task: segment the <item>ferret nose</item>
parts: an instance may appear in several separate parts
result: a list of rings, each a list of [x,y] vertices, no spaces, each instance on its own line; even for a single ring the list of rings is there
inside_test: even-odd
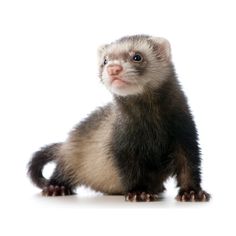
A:
[[[113,76],[121,74],[120,73],[123,69],[124,68],[120,65],[110,65],[107,67],[107,71],[110,76]]]

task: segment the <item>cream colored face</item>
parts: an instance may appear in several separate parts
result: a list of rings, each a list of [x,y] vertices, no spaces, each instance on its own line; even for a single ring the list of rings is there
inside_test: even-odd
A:
[[[160,38],[156,38],[142,35],[140,36],[132,36],[123,38],[113,43],[104,46],[99,49],[99,62],[100,68],[99,75],[102,82],[112,93],[120,96],[124,96],[141,94],[146,89],[156,87],[164,80],[168,73],[170,62],[170,46],[167,40]]]

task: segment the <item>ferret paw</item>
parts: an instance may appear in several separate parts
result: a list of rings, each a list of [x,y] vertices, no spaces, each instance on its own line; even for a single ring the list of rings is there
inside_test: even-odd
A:
[[[45,196],[61,196],[72,195],[75,193],[69,188],[67,188],[63,186],[51,185],[44,187],[42,191],[42,195]]]
[[[156,201],[158,200],[158,196],[159,195],[150,193],[142,192],[130,192],[125,195],[125,199],[126,201],[135,202],[145,202]]]
[[[192,191],[194,190],[188,191],[186,191],[180,190],[177,196],[176,195],[176,199],[177,201],[186,202],[206,202],[210,200],[211,196],[206,192],[202,190],[198,191]]]

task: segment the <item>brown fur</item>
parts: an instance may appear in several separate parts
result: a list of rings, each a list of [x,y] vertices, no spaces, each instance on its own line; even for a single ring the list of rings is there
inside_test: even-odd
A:
[[[114,163],[114,159],[110,157],[110,155],[104,143],[108,143],[111,138],[112,125],[114,121],[115,117],[113,110],[111,110],[107,116],[92,133],[88,133],[82,136],[80,135],[80,131],[74,130],[68,140],[62,145],[61,152],[61,156],[67,158],[62,158],[63,165],[65,169],[64,171],[70,173],[74,173],[73,176],[77,181],[76,186],[81,184],[89,186],[98,191],[106,193],[121,194],[123,190],[117,168]]]
[[[193,182],[191,169],[188,165],[186,154],[180,147],[177,153],[176,159],[177,165],[177,180],[179,187],[180,185],[182,189],[188,189],[190,186],[195,187]]]

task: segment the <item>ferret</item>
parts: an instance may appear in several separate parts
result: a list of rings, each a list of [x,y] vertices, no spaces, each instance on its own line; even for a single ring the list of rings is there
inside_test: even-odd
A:
[[[176,177],[179,190],[176,199],[180,201],[208,201],[211,195],[201,189],[201,161],[197,130],[186,97],[179,84],[171,58],[171,50],[170,43],[164,38],[145,35],[125,36],[113,42],[102,46],[98,49],[99,67],[99,79],[112,94],[114,98],[112,102],[94,111],[71,131],[66,141],[49,145],[34,153],[32,158],[28,165],[28,173],[33,183],[37,185],[45,196],[58,196],[75,194],[76,187],[83,185],[88,186],[96,191],[111,195],[124,195],[126,201],[155,201],[160,199],[161,193],[165,190],[164,183],[169,177]],[[42,173],[44,165],[52,161],[56,162],[56,167],[50,178],[46,179]]]

